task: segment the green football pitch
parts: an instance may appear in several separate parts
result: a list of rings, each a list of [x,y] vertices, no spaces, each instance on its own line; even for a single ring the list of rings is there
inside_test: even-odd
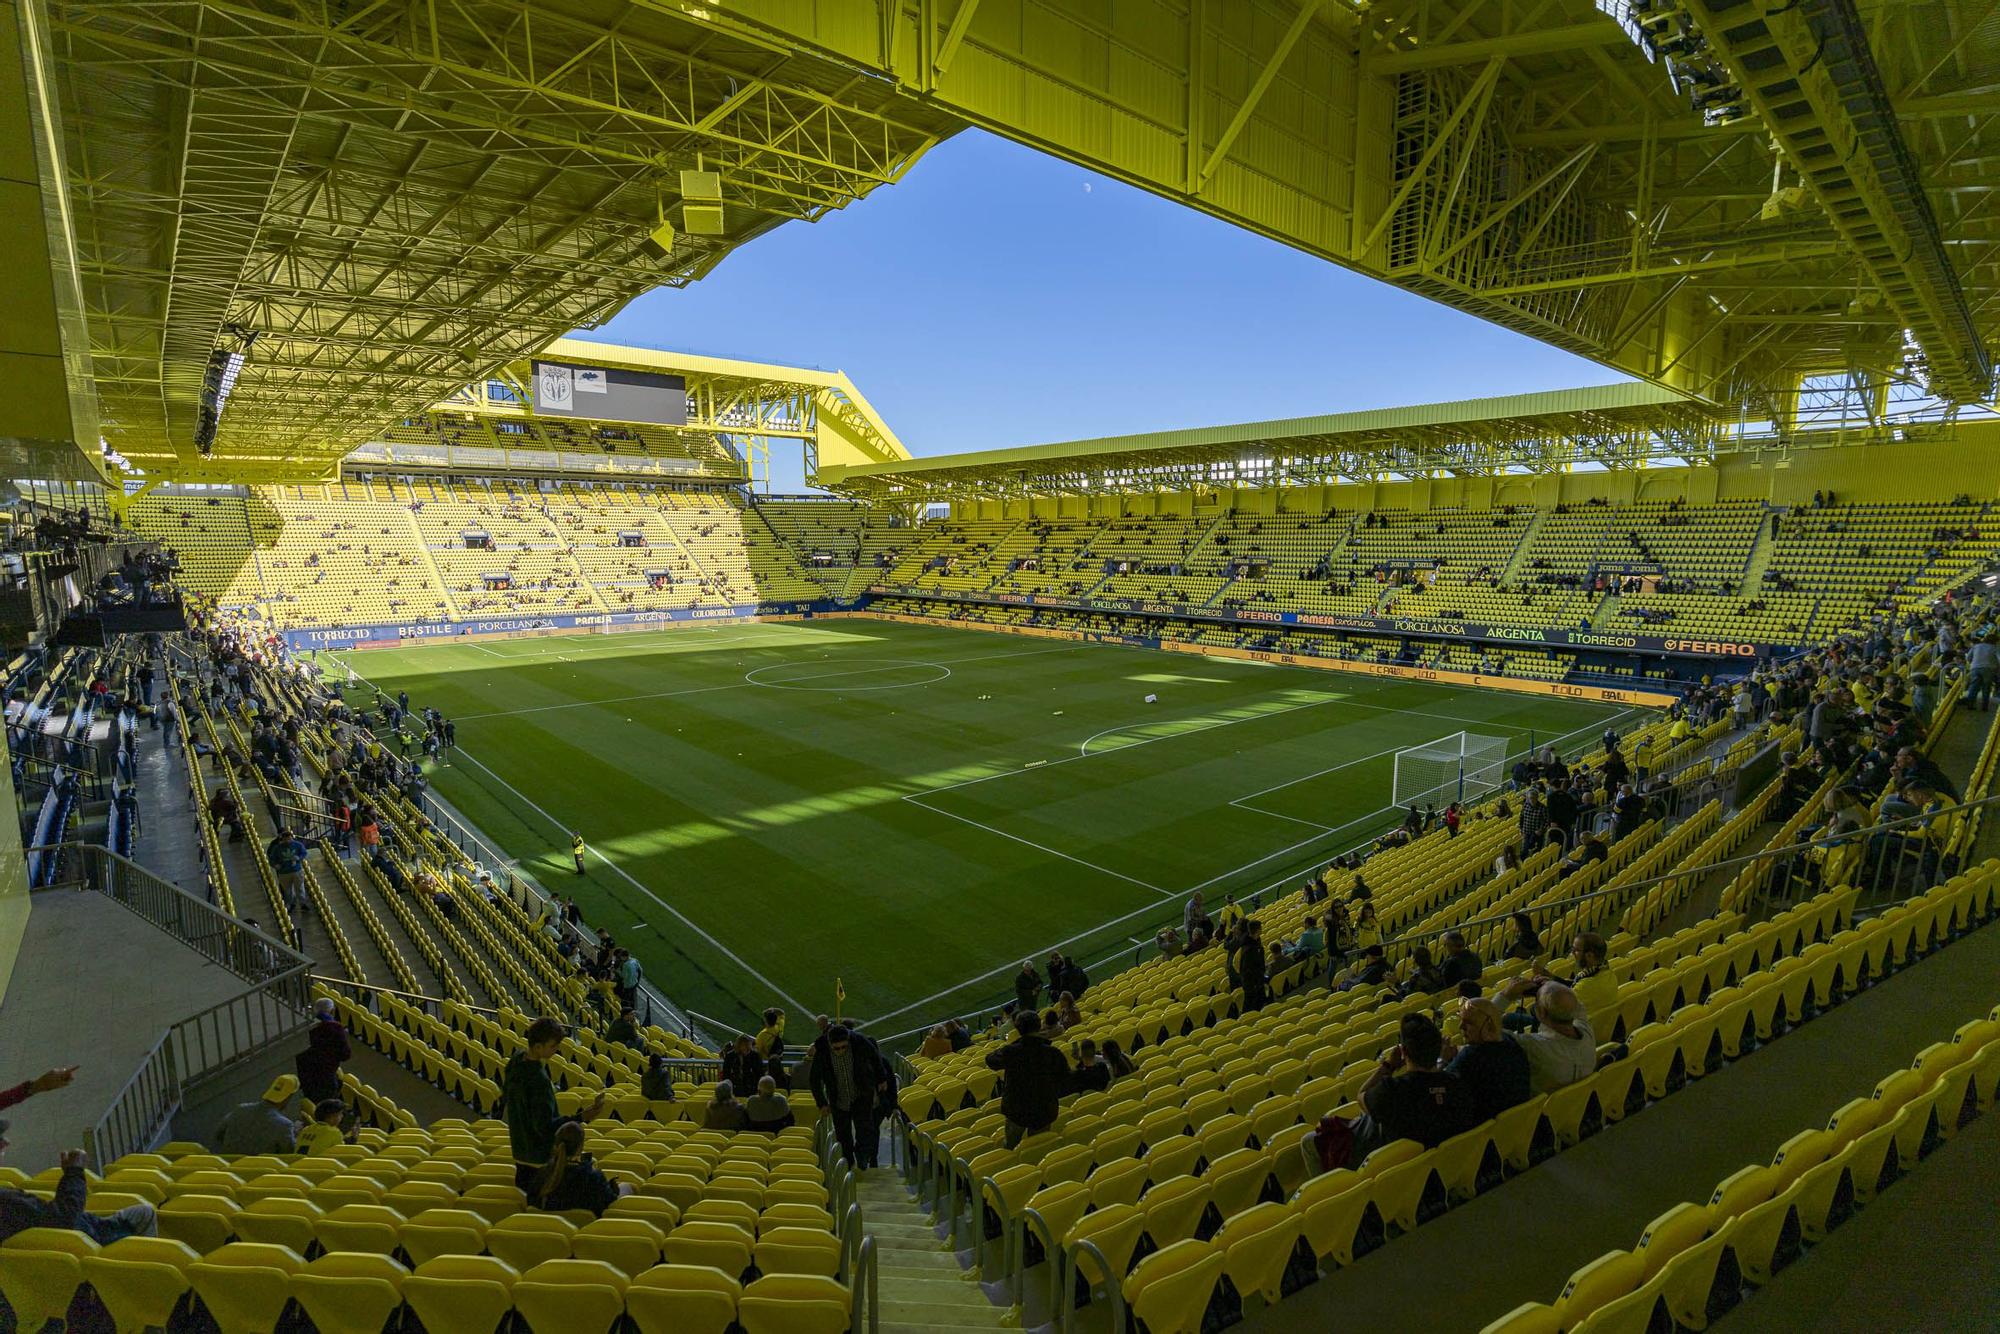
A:
[[[366,681],[455,719],[459,749],[432,772],[433,789],[549,890],[576,893],[586,918],[632,948],[656,986],[680,1004],[736,1025],[773,1002],[800,1014],[832,1009],[836,977],[846,989],[845,1009],[881,1036],[1000,1001],[1021,959],[1061,946],[1104,975],[1130,958],[1197,888],[1211,900],[1287,882],[1391,823],[1393,752],[1463,731],[1509,738],[1511,752],[1570,733],[1579,742],[1630,711],[1603,704],[1107,645],[851,618],[359,651],[345,658]],[[567,830],[588,840],[587,874],[573,873]]]

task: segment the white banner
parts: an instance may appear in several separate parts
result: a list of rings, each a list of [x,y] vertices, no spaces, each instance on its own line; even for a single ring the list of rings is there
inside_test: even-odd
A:
[[[608,394],[608,374],[603,369],[578,367],[574,373],[574,386],[577,393]]]

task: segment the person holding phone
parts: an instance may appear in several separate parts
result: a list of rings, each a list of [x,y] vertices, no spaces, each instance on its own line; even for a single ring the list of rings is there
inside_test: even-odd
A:
[[[1373,1150],[1400,1139],[1411,1139],[1430,1149],[1477,1124],[1474,1102],[1459,1076],[1437,1068],[1443,1047],[1442,1031],[1428,1014],[1407,1015],[1400,1024],[1400,1044],[1386,1052],[1359,1094],[1365,1114],[1354,1123],[1354,1141],[1349,1164],[1358,1166]]]

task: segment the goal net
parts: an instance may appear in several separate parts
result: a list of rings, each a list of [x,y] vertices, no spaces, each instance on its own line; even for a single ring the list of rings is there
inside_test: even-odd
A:
[[[1441,806],[1454,801],[1467,802],[1499,789],[1506,782],[1509,738],[1461,732],[1426,744],[1397,751],[1394,758],[1393,801],[1396,806],[1434,804]]]

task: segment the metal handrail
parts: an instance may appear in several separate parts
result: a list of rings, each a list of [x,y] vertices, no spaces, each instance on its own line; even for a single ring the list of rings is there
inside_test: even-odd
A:
[[[97,1122],[83,1130],[83,1145],[98,1163],[112,1162],[126,1153],[150,1150],[181,1106],[188,1086],[295,1038],[309,1026],[310,1015],[298,996],[288,994],[304,977],[303,969],[290,972],[172,1024],[142,1059],[139,1069],[126,1081]]]
[[[1125,1306],[1121,1283],[1106,1255],[1096,1243],[1088,1239],[1081,1239],[1063,1247],[1061,1296],[1058,1334],[1070,1334],[1074,1324],[1074,1304],[1066,1295],[1073,1291],[1078,1272],[1077,1259],[1085,1255],[1094,1258],[1100,1271],[1106,1275],[1106,1287],[1110,1302],[1110,1319],[1107,1327],[1115,1331],[1126,1329]]]
[[[863,1239],[859,1251],[853,1287],[862,1309],[861,1315],[854,1323],[865,1328],[866,1334],[880,1334],[880,1313],[877,1240],[869,1235]]]
[[[167,881],[132,860],[98,844],[72,841],[26,848],[24,853],[71,852],[76,857],[64,860],[66,879],[37,892],[65,889],[95,891],[124,906],[208,958],[249,981],[267,984],[281,976],[304,978],[312,961],[275,937]]]

